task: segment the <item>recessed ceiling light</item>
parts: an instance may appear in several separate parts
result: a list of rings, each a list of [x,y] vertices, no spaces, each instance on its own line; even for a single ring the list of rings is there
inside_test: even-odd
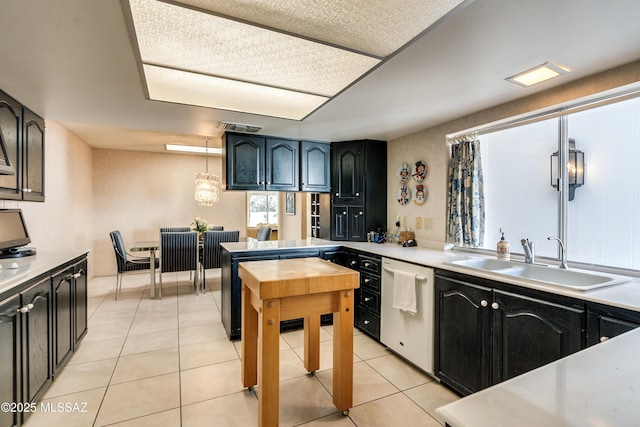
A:
[[[327,2],[304,0],[293,2],[278,0],[162,0],[123,0],[131,37],[148,99],[298,120],[302,120],[425,32],[456,7],[464,7],[464,0],[406,0],[398,3],[385,0],[334,0]]]
[[[172,144],[165,144],[166,151],[171,151],[191,153],[205,154],[205,153],[213,155],[222,155],[222,148],[215,148],[209,147],[209,148],[197,146],[180,145]]]
[[[548,62],[507,78],[506,80],[524,87],[528,87],[548,80],[563,74],[569,71],[557,65]]]

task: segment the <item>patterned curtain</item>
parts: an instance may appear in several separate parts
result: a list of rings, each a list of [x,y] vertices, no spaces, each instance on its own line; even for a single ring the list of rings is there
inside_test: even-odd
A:
[[[482,246],[484,240],[485,222],[485,215],[482,167],[481,163],[480,142],[476,137],[471,138],[463,138],[459,143],[451,145],[451,156],[449,164],[448,205],[448,214],[449,218],[447,232],[447,241],[457,245],[475,247]]]

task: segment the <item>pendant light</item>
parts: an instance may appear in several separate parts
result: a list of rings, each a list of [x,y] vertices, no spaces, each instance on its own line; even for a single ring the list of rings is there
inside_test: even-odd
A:
[[[206,147],[205,156],[206,167],[205,172],[196,174],[195,187],[195,199],[199,206],[211,206],[219,200],[219,180],[217,175],[208,173],[208,137],[205,140]]]

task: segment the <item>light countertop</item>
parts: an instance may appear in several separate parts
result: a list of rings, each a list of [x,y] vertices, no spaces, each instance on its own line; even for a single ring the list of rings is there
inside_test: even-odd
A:
[[[556,294],[588,301],[636,311],[640,311],[640,278],[636,278],[631,282],[589,291],[579,291],[516,277],[512,277],[446,264],[451,261],[472,258],[491,258],[491,256],[477,255],[469,252],[435,249],[418,246],[405,248],[398,244],[390,243],[379,244],[366,242],[351,242],[333,241],[318,239],[308,239],[304,240],[290,240],[223,243],[224,248],[232,252],[242,252],[258,250],[279,250],[343,246],[370,253],[430,267],[452,271]],[[555,265],[548,268],[557,268]]]
[[[87,250],[83,251],[67,251],[37,252],[37,254],[32,256],[17,258],[6,258],[0,259],[0,289],[0,294],[4,293],[12,288],[17,286],[52,270],[59,266],[75,259],[88,253],[90,251]],[[14,262],[18,267],[12,268]]]
[[[452,427],[534,427],[542,426],[565,427],[599,427],[636,426],[640,424],[640,329],[636,329],[494,386],[437,409],[436,413]]]

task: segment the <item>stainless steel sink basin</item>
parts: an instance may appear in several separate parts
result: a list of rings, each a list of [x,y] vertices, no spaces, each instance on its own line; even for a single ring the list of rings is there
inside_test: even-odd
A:
[[[554,267],[543,266],[489,258],[485,259],[479,258],[473,258],[462,260],[452,261],[447,264],[503,275],[510,276],[581,291],[586,291],[628,282],[634,280],[629,277],[605,273],[561,269]]]

